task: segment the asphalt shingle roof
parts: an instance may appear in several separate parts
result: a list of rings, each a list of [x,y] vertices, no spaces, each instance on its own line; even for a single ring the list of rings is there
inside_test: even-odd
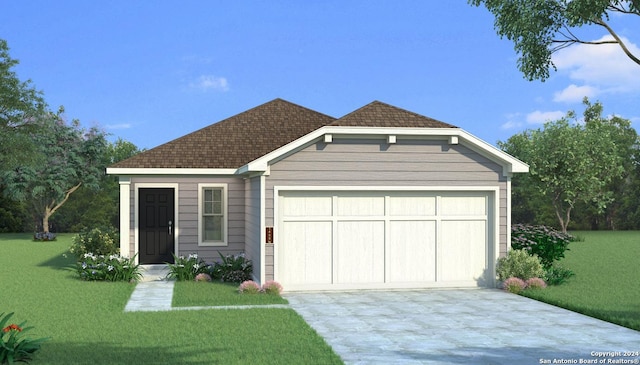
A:
[[[418,128],[455,128],[457,127],[413,112],[396,107],[379,101],[374,101],[336,120],[329,125],[334,126],[348,126],[371,127]]]
[[[238,168],[323,126],[379,127],[410,128],[457,128],[452,125],[377,101],[373,102],[338,119],[280,99],[276,99],[211,125],[112,165],[111,168]]]
[[[154,148],[110,166],[114,168],[238,168],[288,143],[332,122],[336,119],[281,99],[276,99]]]

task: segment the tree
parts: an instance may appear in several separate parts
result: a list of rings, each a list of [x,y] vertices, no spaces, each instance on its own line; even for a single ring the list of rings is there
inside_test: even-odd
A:
[[[66,204],[60,208],[53,219],[53,223],[60,231],[71,232],[78,232],[84,228],[91,228],[111,226],[117,227],[119,223],[119,188],[118,177],[111,175],[103,175],[99,181],[100,188],[97,190],[82,186]],[[102,163],[101,170],[109,165],[133,156],[141,151],[132,143],[120,138],[113,143],[108,143]]]
[[[528,80],[539,79],[543,81],[549,77],[549,69],[555,66],[551,59],[553,53],[575,44],[589,44],[593,45],[608,44],[617,44],[632,61],[640,65],[639,55],[634,55],[629,49],[623,40],[608,23],[610,16],[614,14],[640,16],[640,0],[541,0],[537,1],[523,0],[469,0],[470,5],[479,6],[483,4],[495,17],[494,27],[499,35],[513,41],[515,50],[521,56],[518,60],[518,67]],[[613,38],[612,40],[590,41],[582,39],[575,34],[575,29],[584,26],[598,26],[606,30]]]
[[[22,82],[12,69],[17,65],[18,61],[10,57],[8,45],[5,40],[0,39],[0,171],[10,169],[25,163],[29,163],[34,158],[35,150],[29,139],[30,123],[35,117],[42,114],[46,107],[42,94],[33,87],[30,80]]]
[[[5,193],[10,198],[20,201],[28,202],[33,210],[42,219],[42,229],[45,233],[49,233],[49,219],[69,198],[76,191],[82,186],[98,189],[101,176],[104,174],[104,155],[106,147],[105,134],[96,128],[85,130],[81,128],[79,122],[75,120],[69,125],[62,119],[62,110],[57,113],[48,112],[31,122],[36,131],[31,138],[36,147],[39,156],[33,164],[20,166],[3,172],[4,181],[6,186]]]
[[[585,97],[584,123],[578,123],[574,112],[569,112],[563,119],[546,123],[543,129],[526,131],[511,137],[506,143],[498,143],[501,148],[530,164],[530,185],[551,204],[562,231],[566,233],[570,222],[572,211],[579,201],[591,204],[601,214],[613,199],[613,192],[609,190],[611,182],[623,174],[623,162],[618,147],[613,141],[615,136],[623,122],[621,118],[602,118],[602,107],[601,103],[591,104]]]

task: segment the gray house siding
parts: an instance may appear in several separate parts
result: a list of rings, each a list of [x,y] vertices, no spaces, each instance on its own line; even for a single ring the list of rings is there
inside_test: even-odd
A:
[[[274,186],[414,186],[418,187],[441,186],[475,186],[498,187],[500,196],[499,205],[500,212],[499,237],[500,256],[506,255],[507,248],[507,179],[503,174],[503,167],[462,144],[450,145],[446,139],[398,139],[396,144],[387,144],[386,140],[374,139],[357,139],[335,139],[330,143],[315,143],[271,165],[270,174],[266,179],[266,226],[274,226]]]
[[[138,184],[178,184],[178,204],[175,209],[178,219],[176,230],[179,245],[177,255],[183,255],[198,252],[199,256],[207,262],[219,261],[218,251],[224,254],[235,254],[245,251],[245,187],[243,179],[232,177],[132,177],[131,182],[131,195],[130,246],[130,254],[134,254],[136,235],[135,209],[136,189],[145,187]],[[198,183],[227,183],[228,205],[228,227],[227,246],[198,246]]]
[[[260,220],[260,196],[261,192],[260,185],[260,177],[256,177],[245,180],[245,206],[244,210],[245,214],[245,247],[247,258],[251,259],[253,263],[253,271],[254,279],[259,281],[261,276],[261,261]]]

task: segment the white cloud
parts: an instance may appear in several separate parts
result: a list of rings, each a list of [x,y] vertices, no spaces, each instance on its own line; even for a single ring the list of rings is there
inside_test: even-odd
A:
[[[558,102],[577,103],[582,101],[584,97],[592,98],[598,95],[599,91],[597,88],[590,86],[586,85],[582,86],[578,86],[574,84],[571,84],[563,90],[558,92],[554,93],[553,101]]]
[[[501,125],[501,129],[506,130],[514,129],[518,129],[522,127],[524,123],[512,120],[510,120]]]
[[[526,120],[528,124],[543,124],[549,121],[557,120],[565,116],[567,114],[562,111],[548,111],[544,112],[540,111],[535,111],[530,113],[526,115]]]
[[[553,56],[553,61],[560,72],[566,72],[571,79],[586,84],[582,87],[590,87],[603,93],[624,93],[640,91],[640,72],[638,72],[638,65],[628,58],[617,44],[593,45],[577,44],[560,51]],[[622,39],[633,54],[640,55],[640,47],[623,37]],[[612,40],[612,36],[608,35],[595,41]],[[566,89],[559,93],[564,93]]]
[[[133,126],[129,123],[121,123],[117,124],[109,124],[105,126],[106,129],[111,130],[129,129]]]
[[[224,92],[229,90],[229,85],[227,79],[223,77],[219,77],[212,75],[202,75],[194,81],[189,84],[189,88],[196,89],[203,91],[215,90]]]

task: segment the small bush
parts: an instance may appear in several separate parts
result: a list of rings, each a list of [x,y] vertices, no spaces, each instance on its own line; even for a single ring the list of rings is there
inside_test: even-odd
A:
[[[131,258],[125,258],[118,255],[95,255],[91,253],[83,254],[82,259],[77,262],[76,267],[77,273],[82,280],[93,281],[124,281],[128,282],[137,281],[142,277],[139,269],[139,265],[135,264],[135,257]]]
[[[55,233],[47,232],[39,232],[34,234],[34,241],[55,241],[56,239],[56,235]]]
[[[516,277],[525,280],[535,277],[542,277],[544,273],[543,268],[537,256],[531,256],[526,252],[522,250],[514,250],[509,251],[508,256],[498,259],[496,270],[500,280],[505,280],[511,277]]]
[[[507,279],[502,283],[502,285],[503,289],[510,292],[515,294],[519,293],[523,290],[525,289],[526,285],[525,281],[517,277],[511,277]]]
[[[195,281],[198,282],[211,282],[212,280],[211,276],[208,274],[204,273],[200,273],[195,276]]]
[[[282,285],[275,281],[269,280],[271,281],[266,281],[263,285],[261,291],[267,294],[280,295],[283,289]]]
[[[249,280],[248,280],[241,283],[238,289],[239,293],[244,294],[256,294],[260,292],[260,287],[256,282]]]
[[[574,272],[558,265],[551,266],[553,267],[545,269],[544,280],[550,285],[558,285],[562,284],[567,281],[571,277],[575,275]]]
[[[209,267],[209,273],[214,280],[219,280],[223,282],[228,282],[241,283],[248,280],[251,280],[252,276],[252,261],[247,259],[243,253],[236,255],[223,255],[219,252],[221,258],[221,262],[217,262]]]
[[[15,313],[0,313],[0,328],[2,329],[0,333],[0,364],[12,364],[15,362],[27,362],[32,359],[33,354],[40,349],[42,343],[49,338],[45,338],[33,339],[25,337],[25,333],[34,327],[25,327],[26,321],[19,324],[9,324],[9,320]]]
[[[73,243],[69,250],[72,254],[76,255],[76,257],[81,258],[86,254],[90,253],[94,255],[113,255],[119,253],[119,235],[117,229],[110,227],[105,227],[101,228],[84,229],[77,235],[73,237]]]
[[[174,256],[174,264],[168,264],[169,270],[168,278],[176,279],[178,281],[194,281],[197,275],[201,273],[206,273],[208,267],[202,259],[199,259],[197,253],[192,253],[188,257],[182,256]]]
[[[535,277],[537,278],[531,278],[525,281],[527,289],[542,289],[547,287],[547,285],[543,279],[539,278]]]
[[[542,264],[546,268],[551,267],[554,261],[557,261],[564,257],[564,254],[567,249],[569,244],[575,237],[545,226],[535,226],[518,224],[511,227],[511,245],[513,249],[520,250],[526,250],[529,254],[538,256]]]

